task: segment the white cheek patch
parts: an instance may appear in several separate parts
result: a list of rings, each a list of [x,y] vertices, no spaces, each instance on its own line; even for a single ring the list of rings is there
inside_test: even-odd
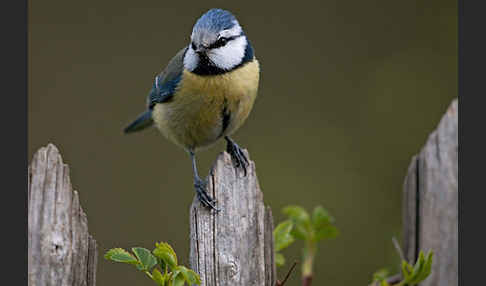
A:
[[[241,36],[228,42],[225,46],[215,49],[210,50],[207,55],[214,65],[221,69],[230,70],[234,67],[240,64],[245,54],[247,43],[246,36]]]
[[[185,69],[192,71],[196,69],[198,65],[199,61],[199,58],[191,47],[189,46],[184,57],[184,59],[183,61]]]

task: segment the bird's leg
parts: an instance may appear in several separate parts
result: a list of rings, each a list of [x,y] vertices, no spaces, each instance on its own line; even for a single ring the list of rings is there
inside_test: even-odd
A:
[[[244,171],[245,177],[247,173],[247,171],[246,167],[247,167],[249,163],[248,160],[242,150],[232,139],[227,136],[224,137],[227,142],[227,151],[235,162],[236,163],[236,167],[241,167]]]
[[[196,161],[194,152],[193,151],[189,151],[190,156],[192,161],[192,165],[194,174],[194,185],[199,201],[205,206],[209,208],[213,209],[217,211],[220,211],[220,209],[216,208],[213,203],[215,203],[215,200],[209,196],[209,195],[206,191],[207,186],[207,182],[199,177],[196,165]]]

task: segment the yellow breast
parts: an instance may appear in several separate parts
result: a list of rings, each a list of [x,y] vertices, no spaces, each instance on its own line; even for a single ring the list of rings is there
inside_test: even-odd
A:
[[[196,149],[210,145],[223,136],[231,134],[237,130],[244,122],[252,109],[257,94],[259,79],[259,63],[256,59],[233,71],[224,74],[212,76],[199,76],[184,69],[181,81],[171,101],[155,105],[153,112],[153,118],[159,130],[171,141],[187,149]],[[223,133],[223,111],[225,106],[230,115],[227,127]]]

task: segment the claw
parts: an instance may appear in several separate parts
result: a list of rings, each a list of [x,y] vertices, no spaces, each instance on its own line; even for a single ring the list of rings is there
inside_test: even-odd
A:
[[[196,179],[194,184],[198,198],[199,201],[206,207],[214,210],[218,212],[222,209],[217,208],[213,203],[216,203],[215,199],[211,198],[207,192],[206,193],[206,188],[207,184],[204,180],[198,179]]]
[[[225,137],[225,138],[227,142],[227,151],[231,156],[234,162],[235,162],[236,168],[240,167],[244,170],[244,174],[246,177],[247,172],[247,168],[246,168],[249,164],[248,160],[245,155],[241,148],[231,139],[229,137]]]

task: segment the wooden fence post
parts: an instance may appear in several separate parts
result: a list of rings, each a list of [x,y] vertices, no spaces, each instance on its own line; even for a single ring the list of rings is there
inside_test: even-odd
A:
[[[453,286],[458,285],[458,102],[456,98],[449,107],[435,131],[431,133],[426,144],[418,155],[413,157],[404,183],[403,194],[403,247],[405,258],[410,262],[415,262],[420,250],[426,251],[430,249],[434,250],[434,260],[431,275],[420,286]]]
[[[250,285],[275,286],[276,274],[273,246],[273,220],[270,208],[264,206],[262,193],[257,180],[254,162],[250,161],[247,175],[243,176],[241,169],[234,168],[231,157],[224,151],[219,156],[208,177],[208,192],[216,199],[222,211],[217,213],[202,206],[195,197],[190,210],[190,265],[200,274],[203,286],[230,285]],[[79,203],[78,193],[72,190],[68,166],[64,164],[57,148],[51,144],[37,151],[29,167],[28,198],[28,286],[67,285],[96,286],[97,247],[94,238],[88,233],[87,218]],[[456,98],[450,106],[436,130],[430,135],[426,144],[419,154],[413,157],[405,180],[403,192],[403,217],[404,239],[403,247],[406,259],[414,263],[420,250],[434,249],[435,257],[431,275],[420,285],[425,286],[458,285],[458,103]]]
[[[235,169],[229,154],[223,151],[219,156],[208,177],[208,193],[217,200],[217,206],[222,209],[219,213],[209,210],[201,205],[195,196],[190,212],[190,267],[201,275],[202,286],[224,286],[229,285],[240,286],[275,286],[276,276],[273,245],[273,220],[270,208],[264,206],[262,193],[259,186],[255,170],[255,164],[251,160],[247,170],[247,175],[240,169]],[[249,157],[248,153],[245,149],[245,154]]]
[[[35,154],[29,167],[28,198],[28,286],[53,286],[64,285],[95,286],[96,282],[97,248],[95,239],[88,233],[87,218],[79,203],[78,193],[72,190],[69,174],[69,166],[64,164],[57,148],[50,143],[47,147],[40,148]]]

